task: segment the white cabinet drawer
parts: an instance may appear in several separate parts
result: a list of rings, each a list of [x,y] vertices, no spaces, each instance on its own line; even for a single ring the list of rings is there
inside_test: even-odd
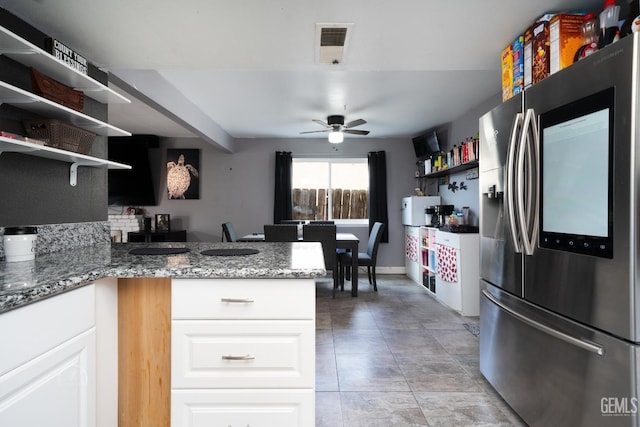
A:
[[[313,321],[226,321],[172,321],[172,388],[291,388],[314,387],[315,373],[315,326]]]
[[[200,279],[184,279],[172,281],[172,318],[177,319],[313,319],[315,315],[315,283],[313,279],[267,279],[261,280],[239,279],[218,279],[214,280]]]
[[[439,244],[458,249],[460,248],[460,235],[453,233],[444,232],[440,231],[436,231],[436,243]]]
[[[42,354],[66,341],[95,326],[95,290],[92,284],[4,313],[0,315],[0,342],[5,349],[0,358],[0,375],[5,373]]]
[[[268,427],[290,427],[311,426],[315,425],[315,398],[313,389],[303,390],[283,390],[197,390],[193,391],[173,390],[171,398],[171,426],[176,427],[209,427],[213,426]]]

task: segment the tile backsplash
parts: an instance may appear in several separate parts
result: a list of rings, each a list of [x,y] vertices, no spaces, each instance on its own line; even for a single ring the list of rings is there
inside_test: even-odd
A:
[[[36,247],[36,255],[40,255],[80,247],[89,246],[101,243],[108,243],[111,241],[110,234],[110,226],[109,222],[100,221],[102,222],[91,222],[41,225],[36,226],[38,231]],[[0,259],[4,259],[4,251],[3,240],[0,238]],[[4,235],[4,227],[0,227],[0,235]]]

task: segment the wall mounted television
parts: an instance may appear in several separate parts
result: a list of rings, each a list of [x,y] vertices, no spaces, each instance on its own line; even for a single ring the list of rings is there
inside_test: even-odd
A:
[[[429,158],[433,154],[440,152],[440,139],[436,130],[433,130],[412,139],[414,149],[416,157],[419,159]]]
[[[154,135],[134,135],[130,137],[108,137],[108,159],[133,166],[131,170],[108,170],[108,204],[120,206],[153,206],[157,204],[156,195],[156,187],[150,159],[150,149],[159,147],[159,137]]]

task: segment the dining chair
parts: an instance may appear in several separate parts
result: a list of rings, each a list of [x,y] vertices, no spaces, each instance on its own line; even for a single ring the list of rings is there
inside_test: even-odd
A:
[[[368,277],[369,283],[373,285],[374,291],[377,292],[377,288],[375,268],[376,269],[378,248],[384,228],[384,223],[379,222],[375,222],[370,233],[366,252],[358,252],[357,256],[358,266],[367,266]],[[351,252],[347,252],[339,255],[340,284],[343,288],[345,277],[345,266],[347,270],[347,281],[350,276],[350,268],[353,254]]]
[[[298,240],[298,229],[297,225],[293,224],[277,224],[269,225],[265,224],[264,229],[265,241],[270,242],[293,242]]]
[[[335,221],[333,220],[310,220],[309,224],[327,224],[332,225],[330,224],[335,224]]]
[[[227,222],[222,224],[222,229],[223,233],[222,240],[223,241],[226,239],[227,242],[236,242],[237,240],[237,234],[232,223],[231,222]]]
[[[305,223],[305,220],[301,220],[283,219],[285,220],[280,220],[280,224],[294,224],[296,225]]]
[[[338,272],[338,257],[336,251],[337,247],[336,238],[336,226],[329,224],[309,224],[303,226],[303,241],[312,241],[321,242],[322,246],[325,263],[325,269],[332,272],[333,282],[333,296],[335,299],[335,292],[338,286],[339,281]]]

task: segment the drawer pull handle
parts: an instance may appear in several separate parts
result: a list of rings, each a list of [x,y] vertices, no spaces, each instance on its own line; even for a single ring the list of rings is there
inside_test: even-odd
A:
[[[227,355],[223,355],[222,358],[224,360],[254,360],[255,358],[255,356],[249,355],[239,356]]]
[[[221,298],[221,302],[228,303],[253,303],[254,301],[253,299],[245,298]]]

